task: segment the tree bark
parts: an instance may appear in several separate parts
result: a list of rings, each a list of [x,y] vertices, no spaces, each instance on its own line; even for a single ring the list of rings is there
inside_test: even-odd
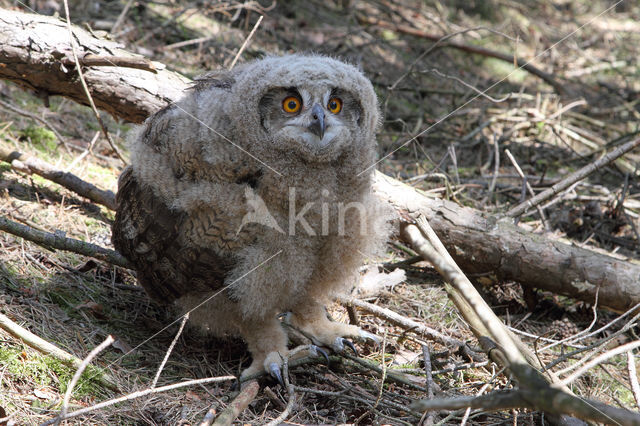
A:
[[[404,221],[410,221],[423,214],[458,264],[466,274],[491,274],[499,279],[516,281],[526,286],[543,289],[593,303],[598,292],[598,305],[607,307],[616,311],[626,311],[640,302],[640,266],[583,248],[575,247],[560,241],[529,232],[513,224],[511,218],[501,219],[495,216],[486,216],[474,209],[460,206],[450,201],[428,198],[407,185],[380,173],[376,173],[375,189],[380,196],[390,202],[401,214]]]
[[[73,63],[73,55],[66,24],[57,18],[0,9],[0,78],[7,79],[44,97],[62,95],[82,104],[89,105]],[[80,59],[87,58],[87,63],[105,63],[112,66],[85,66],[85,78],[97,107],[127,121],[139,123],[152,113],[178,98],[189,83],[189,79],[165,69],[159,70],[149,62],[149,71],[139,69],[142,57],[123,50],[118,43],[100,38],[74,25],[77,55]],[[98,56],[102,62],[93,61]]]
[[[375,182],[376,191],[396,207],[404,221],[411,221],[421,214],[425,215],[434,229],[465,273],[472,274],[494,274],[498,279],[513,280],[526,286],[543,289],[593,303],[598,293],[598,305],[617,311],[624,311],[640,303],[640,266],[526,231],[503,219],[493,216],[484,216],[481,212],[443,200],[425,197],[412,188],[390,177],[377,172]],[[53,18],[15,12],[0,9],[0,77],[14,81],[24,87],[52,95],[62,95],[85,104],[85,98],[75,72],[62,66],[69,58],[71,50],[64,24]],[[90,66],[85,69],[85,76],[96,105],[117,117],[134,122],[141,122],[149,115],[177,99],[190,84],[187,78],[166,70],[155,73],[129,67],[116,67]],[[121,49],[112,41],[98,39],[91,34],[75,27],[74,32],[80,43],[79,58],[88,53],[121,57],[138,57]]]

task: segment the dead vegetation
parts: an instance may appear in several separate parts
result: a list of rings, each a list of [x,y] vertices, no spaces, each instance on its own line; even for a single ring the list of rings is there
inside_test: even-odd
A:
[[[73,23],[87,22],[94,31],[108,31],[125,46],[192,78],[206,70],[230,66],[260,15],[265,17],[239,60],[288,51],[314,51],[343,57],[360,64],[376,86],[385,118],[380,134],[380,169],[422,191],[491,213],[505,213],[529,195],[513,164],[517,163],[536,194],[639,134],[638,73],[640,7],[632,2],[545,1],[432,2],[347,0],[339,2],[152,2],[86,1],[70,3]],[[385,338],[382,347],[360,346],[360,358],[331,356],[329,367],[320,363],[291,368],[291,385],[295,399],[286,421],[293,423],[395,423],[542,424],[550,419],[539,411],[464,409],[423,414],[410,408],[411,401],[427,397],[473,396],[516,387],[513,377],[489,361],[449,300],[435,271],[424,261],[397,265],[406,270],[407,280],[364,300],[410,318],[449,338],[469,343],[459,347],[357,308],[358,319],[365,328]],[[6,233],[0,233],[0,312],[46,340],[82,358],[111,334],[117,342],[101,354],[95,364],[114,378],[119,390],[108,390],[90,374],[75,387],[69,412],[148,387],[179,327],[175,316],[150,302],[127,270],[67,252],[53,252]],[[564,377],[605,351],[638,340],[637,311],[615,314],[584,302],[498,280],[488,273],[470,276],[496,314],[557,374]],[[15,108],[0,107],[0,145],[42,159],[112,192],[121,165],[88,108],[39,92],[41,100],[9,83],[0,83],[0,99]],[[637,179],[638,154],[631,152],[549,200],[519,219],[530,228],[637,263],[640,200]],[[47,232],[63,231],[70,237],[108,247],[112,212],[42,178],[0,163],[0,210],[3,216]],[[30,349],[17,339],[0,331],[0,416],[15,424],[40,424],[58,413],[74,369]],[[92,412],[69,423],[112,424],[199,424],[210,410],[220,414],[236,395],[232,381],[162,392]],[[163,371],[159,386],[191,379],[237,374],[249,361],[241,341],[214,340],[190,330],[181,335]],[[606,360],[570,385],[576,395],[637,411],[639,404],[631,366],[638,363],[637,349]],[[265,379],[263,388],[236,420],[259,425],[277,418],[291,400],[285,389]],[[129,125],[104,115],[103,119],[117,145],[124,149],[123,139]],[[416,254],[396,240],[389,247],[389,265]],[[40,122],[16,112],[16,107],[46,119],[65,138],[65,146]],[[330,309],[335,320],[348,321],[354,314],[338,303]],[[62,9],[62,3],[33,1],[29,6],[42,12]],[[549,78],[513,66],[529,62]],[[512,58],[508,61],[475,51],[484,49]],[[5,8],[24,8],[22,4],[4,1]]]

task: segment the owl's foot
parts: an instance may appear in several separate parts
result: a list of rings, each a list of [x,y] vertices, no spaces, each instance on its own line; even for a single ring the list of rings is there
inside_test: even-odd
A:
[[[295,348],[291,350],[275,351],[269,353],[263,356],[258,355],[254,355],[254,359],[250,367],[243,371],[240,378],[242,382],[251,376],[264,371],[279,382],[283,386],[285,385],[283,380],[282,369],[286,359],[288,363],[293,360],[311,356],[316,357],[322,356],[329,364],[329,356],[323,349],[315,345],[303,345]]]
[[[358,356],[358,352],[352,340],[367,341],[371,341],[377,346],[381,340],[378,336],[363,330],[356,326],[330,321],[322,311],[322,314],[311,316],[309,314],[303,315],[292,313],[285,317],[285,321],[304,335],[311,340],[313,344],[330,348],[336,352],[344,352],[347,347]]]

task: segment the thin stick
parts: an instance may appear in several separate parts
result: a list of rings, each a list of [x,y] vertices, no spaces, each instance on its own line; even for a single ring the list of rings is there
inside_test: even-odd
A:
[[[464,345],[463,341],[444,335],[444,334],[395,312],[385,308],[344,295],[337,295],[335,298],[341,303],[346,304],[350,304],[369,312],[379,317],[390,321],[416,334],[422,335],[435,341],[438,341],[447,345],[457,347]]]
[[[515,158],[508,149],[505,149],[505,153],[511,162],[517,173],[521,178],[526,187],[527,190],[532,197],[534,197],[535,193],[532,188],[526,177]],[[536,205],[536,209],[545,228],[545,229],[549,229],[544,213],[540,206]]]
[[[133,267],[127,259],[118,252],[79,240],[65,237],[63,232],[50,233],[38,230],[34,228],[15,222],[4,217],[0,216],[0,230],[23,238],[51,250],[56,249],[68,251],[96,258],[127,269],[133,269]]]
[[[121,67],[139,69],[155,73],[157,73],[157,70],[154,64],[149,60],[143,57],[129,56],[97,55],[93,54],[85,54],[82,58],[78,58],[79,63],[84,66],[96,66]],[[60,61],[66,65],[76,65],[76,63],[70,59],[65,57]]]
[[[43,124],[48,128],[54,133],[56,137],[66,150],[67,152],[71,152],[70,151],[65,138],[58,132],[56,128],[51,125],[47,120],[29,112],[21,109],[7,102],[0,100],[0,106],[1,106],[20,115],[25,116],[32,119],[37,121]]]
[[[196,379],[155,388],[149,388],[131,393],[120,397],[111,399],[94,405],[71,412],[60,420],[64,420],[77,417],[81,415],[120,403],[152,394],[160,393],[189,386],[211,383],[216,383],[226,381],[233,381],[237,379],[235,376],[220,376],[200,379]],[[41,426],[47,426],[53,423],[57,419],[52,419],[42,424]]]
[[[86,96],[95,116],[99,123],[101,128],[111,147],[125,165],[128,164],[115,145],[96,107],[83,75],[82,68],[76,52],[75,40],[71,26],[69,9],[68,4],[68,0],[64,0],[64,5],[66,16],[66,21],[69,34],[69,39],[76,67],[76,69]]]
[[[553,197],[573,184],[585,178],[599,169],[609,164],[626,153],[640,145],[640,137],[619,147],[593,162],[566,177],[566,178],[530,199],[519,204],[507,212],[507,216],[514,217],[520,216],[527,210],[540,204]]]
[[[232,425],[234,421],[241,412],[245,410],[250,403],[255,399],[259,390],[259,384],[255,379],[249,382],[244,384],[240,392],[229,404],[213,423],[213,426],[227,426]],[[210,420],[205,420],[198,426],[208,426],[212,424]]]
[[[103,350],[114,342],[114,338],[109,334],[106,339],[99,345],[92,350],[82,362],[77,370],[68,386],[64,396],[62,408],[59,415],[54,423],[56,425],[66,416],[69,402],[73,389],[79,380],[82,374],[91,361]]]
[[[296,400],[294,387],[291,383],[287,386],[287,390],[289,397],[288,403],[285,408],[280,415],[265,425],[266,426],[276,426],[281,424],[290,414],[292,410]]]
[[[579,369],[569,376],[564,379],[559,383],[562,385],[568,385],[574,381],[588,370],[593,367],[610,358],[617,355],[634,349],[640,346],[640,339],[635,341],[631,342],[613,349],[602,354],[587,363]]]
[[[128,0],[128,1],[116,20],[110,31],[111,35],[112,33],[113,35],[120,26],[124,20],[125,17],[128,11],[132,5],[134,1],[135,0]]]
[[[245,49],[264,17],[265,16],[261,15],[246,39],[236,54],[229,68],[229,70],[233,69],[237,61],[242,53]]]
[[[183,318],[178,331],[166,353],[163,360],[160,365],[150,388],[155,388],[157,384],[159,378],[165,365],[183,330],[186,323],[189,318],[189,311],[183,317]]]
[[[291,357],[301,352],[309,349],[310,345],[302,345],[288,352],[283,360],[282,371],[283,380],[287,390],[288,396],[288,402],[285,408],[278,417],[269,422],[266,426],[275,426],[280,425],[290,414],[296,401],[294,385],[290,383],[289,376],[289,361]]]
[[[412,224],[405,228],[405,233],[410,239],[414,247],[426,260],[430,261],[439,273],[461,293],[465,301],[470,305],[480,318],[484,326],[499,346],[506,357],[510,367],[515,367],[528,365],[524,357],[503,324],[494,314],[456,264],[438,252],[432,243],[426,240],[418,228]],[[421,228],[432,231],[426,220],[420,220],[419,224]]]
[[[638,379],[637,372],[635,364],[635,361],[632,350],[627,352],[627,357],[628,371],[633,395],[637,405],[640,410],[640,385]]]

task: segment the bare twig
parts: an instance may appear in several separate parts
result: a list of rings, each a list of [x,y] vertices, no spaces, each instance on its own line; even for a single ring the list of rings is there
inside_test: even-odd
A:
[[[116,30],[120,27],[124,20],[128,11],[132,5],[134,1],[135,0],[128,0],[125,6],[119,15],[115,22],[110,31],[111,34],[115,34]]]
[[[34,229],[34,228],[12,221],[4,217],[0,216],[0,230],[7,232],[33,242],[48,249],[58,249],[73,252],[105,261],[115,265],[130,269],[134,269],[126,258],[116,251],[104,248],[94,244],[89,243],[79,240],[65,237],[63,232],[58,232],[54,234]]]
[[[74,388],[84,371],[91,361],[103,350],[114,342],[114,339],[110,334],[103,342],[92,350],[82,362],[76,371],[71,381],[68,385],[65,393],[61,410],[59,415],[54,423],[56,425],[66,416],[71,395]]]
[[[17,151],[13,151],[0,145],[0,161],[4,161],[10,164],[16,169],[29,174],[34,173],[60,185],[96,203],[103,205],[112,210],[116,209],[115,196],[113,191],[103,190],[90,183],[83,180],[71,173],[56,169],[55,167],[34,157],[31,157]]]
[[[609,164],[626,153],[640,145],[640,138],[637,138],[619,147],[586,166],[571,174],[561,181],[553,185],[553,186],[509,210],[506,214],[511,217],[516,217],[522,215],[525,211],[542,203],[551,198],[575,183],[588,176],[597,170]]]
[[[627,351],[627,364],[630,381],[631,386],[634,398],[639,409],[640,409],[640,385],[638,380],[637,369],[636,369],[634,356],[632,350]]]
[[[475,397],[439,398],[428,400],[421,400],[413,403],[411,407],[418,410],[451,410],[469,408],[481,408],[485,410],[499,410],[515,408],[523,408],[540,409],[535,402],[540,401],[546,401],[548,406],[543,409],[549,413],[557,413],[561,406],[568,413],[576,415],[588,413],[584,418],[605,424],[610,424],[634,426],[640,424],[640,415],[628,410],[616,408],[597,401],[585,401],[563,392],[541,388],[542,389],[494,392],[490,394]]]
[[[301,352],[309,350],[310,346],[308,345],[301,345],[288,352],[286,357],[283,358],[282,372],[282,376],[284,380],[284,384],[287,390],[288,396],[288,402],[285,408],[278,417],[269,422],[266,426],[276,426],[281,424],[290,414],[293,409],[296,399],[294,386],[290,383],[289,376],[289,360],[297,354]]]
[[[561,381],[561,385],[568,385],[574,381],[588,370],[593,367],[610,358],[617,355],[634,349],[640,346],[640,340],[637,340],[620,346],[606,352],[600,355],[584,365],[572,374]]]
[[[213,426],[228,426],[232,424],[236,418],[255,398],[259,390],[259,386],[258,381],[254,380],[244,384],[240,392],[227,406],[213,423]],[[211,422],[202,421],[199,426],[207,426],[211,424]]]
[[[446,258],[436,250],[432,243],[426,240],[416,226],[410,225],[405,228],[405,233],[409,238],[417,252],[432,264],[441,275],[461,293],[467,303],[480,318],[483,325],[500,347],[510,365],[517,366],[528,365],[524,357],[503,324],[495,315],[477,292],[469,281],[452,259]],[[420,223],[421,229],[430,226],[423,219]],[[443,245],[442,249],[446,252]]]
[[[423,387],[416,384],[403,374],[392,369],[386,370],[386,378],[388,381],[397,383],[423,392]],[[383,368],[376,364],[365,359],[356,357],[346,353],[340,355],[365,369],[374,372],[382,377],[383,373]]]
[[[211,383],[216,383],[226,381],[232,381],[238,379],[234,376],[222,376],[218,377],[212,377],[200,379],[196,379],[164,386],[155,388],[149,388],[131,393],[120,397],[101,402],[92,406],[80,409],[67,414],[62,420],[73,418],[104,408],[123,402],[149,395],[156,394],[189,386]],[[53,423],[57,419],[52,419],[42,424],[41,426],[47,426]]]
[[[381,363],[382,367],[381,378],[379,386],[377,395],[373,405],[369,409],[356,419],[355,424],[359,424],[369,413],[373,413],[379,405],[381,401],[384,389],[385,381],[387,377],[387,366],[385,362],[386,355],[386,350],[387,336],[386,331],[383,337],[381,357]]]
[[[78,59],[78,63],[84,66],[100,66],[121,67],[139,69],[149,71],[155,73],[157,72],[155,65],[149,60],[143,57],[131,56],[111,56],[107,55],[85,54],[84,56]],[[60,61],[65,65],[77,65],[77,63],[69,58],[65,57]]]
[[[463,416],[460,426],[465,426],[468,419],[471,411],[471,407],[467,407]],[[490,383],[485,383],[479,390],[476,394],[476,397],[481,396],[486,390],[490,385]]]
[[[234,58],[229,68],[229,69],[233,69],[237,61],[244,50],[253,36],[262,21],[264,17],[262,14],[247,37],[244,42],[239,49]]]
[[[71,24],[68,4],[68,0],[64,0],[64,5],[66,16],[66,20],[69,36],[69,40],[72,50],[77,72],[88,101],[101,128],[111,147],[125,165],[128,164],[115,145],[96,107],[84,77],[79,59],[76,50],[75,40]]]
[[[633,424],[640,421],[640,416],[627,410],[619,409],[594,401],[588,401],[576,397],[566,389],[567,380],[550,386],[540,372],[531,367],[519,349],[520,341],[514,336],[510,335],[502,323],[491,310],[457,266],[424,218],[419,218],[420,229],[413,225],[406,226],[404,232],[418,252],[431,262],[445,280],[453,285],[467,305],[480,320],[480,324],[496,341],[506,364],[517,379],[521,387],[518,391],[511,391],[506,393],[496,392],[485,397],[442,400],[424,400],[413,406],[420,409],[452,409],[481,406],[484,408],[499,409],[523,407],[534,408],[558,415],[574,415],[580,418],[608,423]],[[618,349],[633,349],[628,344]],[[421,230],[430,240],[428,242],[422,234]],[[480,342],[487,337],[481,336]],[[640,346],[640,341],[634,343]]]
[[[183,317],[182,321],[178,330],[171,344],[167,350],[164,358],[159,367],[155,377],[152,383],[151,388],[155,388],[157,384],[159,378],[165,365],[183,330],[185,325],[189,318],[189,311]]]
[[[426,377],[426,381],[425,385],[426,389],[426,395],[427,399],[432,399],[434,396],[435,383],[433,380],[433,376],[430,351],[428,345],[424,344],[423,343],[422,348],[424,363],[424,370]],[[433,424],[434,413],[428,413],[423,423],[425,425],[429,425]]]
[[[505,149],[505,153],[511,162],[517,173],[521,178],[527,190],[532,197],[536,195],[526,177],[515,158],[508,149]],[[549,228],[543,211],[538,204],[536,205],[536,209],[545,228],[545,230]]]
[[[457,347],[464,345],[462,341],[445,335],[438,331],[408,318],[386,308],[368,303],[355,298],[343,295],[337,295],[335,299],[344,304],[350,304],[387,320],[417,334],[422,335],[435,341],[438,341],[447,345]]]

